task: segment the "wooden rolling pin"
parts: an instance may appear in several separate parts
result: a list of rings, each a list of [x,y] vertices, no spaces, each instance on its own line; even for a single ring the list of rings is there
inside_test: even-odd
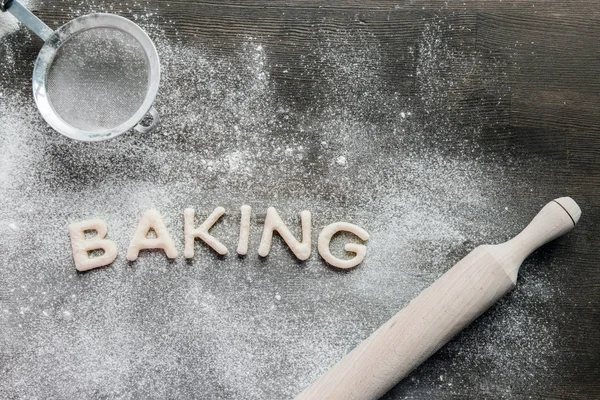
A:
[[[582,211],[571,197],[563,197],[548,203],[519,235],[504,243],[497,245],[483,245],[476,248],[424,291],[298,396],[295,400],[355,400],[378,399],[508,292],[515,287],[519,268],[524,259],[539,247],[571,230],[579,220]]]

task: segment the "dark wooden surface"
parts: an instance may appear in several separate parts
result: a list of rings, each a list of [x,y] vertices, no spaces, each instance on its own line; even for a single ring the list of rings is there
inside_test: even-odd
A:
[[[432,94],[432,99],[449,96],[457,99],[455,113],[461,113],[466,122],[478,118],[484,121],[480,144],[488,157],[512,157],[542,160],[545,173],[539,177],[539,190],[535,193],[514,193],[515,203],[530,204],[532,198],[542,201],[556,195],[570,195],[581,205],[583,216],[577,229],[567,238],[553,245],[553,255],[568,261],[573,270],[555,272],[562,287],[557,307],[572,318],[560,320],[558,350],[561,362],[539,373],[551,378],[552,384],[538,387],[527,393],[511,393],[509,398],[540,398],[585,399],[600,398],[600,241],[600,7],[597,1],[529,1],[515,0],[493,1],[277,1],[189,1],[162,0],[145,3],[115,3],[113,11],[126,15],[156,11],[156,21],[170,38],[190,43],[203,43],[215,57],[229,55],[236,51],[241,36],[255,36],[270,47],[268,56],[273,67],[271,76],[281,95],[294,101],[298,110],[308,109],[319,95],[319,74],[306,74],[306,69],[298,67],[317,41],[324,36],[333,41],[345,39],[341,32],[352,30],[364,33],[365,46],[378,43],[383,67],[379,72],[390,89],[407,96],[419,94],[415,68],[409,48],[415,48],[428,24],[436,21],[442,38],[454,46],[479,55],[483,63],[470,85]],[[77,2],[63,1],[34,10],[40,17],[50,23],[61,24],[76,14]],[[455,392],[455,397],[498,398],[502,395],[478,385],[476,370],[470,386]],[[443,67],[447,76],[461,77],[469,67],[459,60],[447,59]],[[492,98],[482,88],[487,80],[501,80],[497,87],[502,95]],[[404,386],[400,383],[386,398],[405,399]],[[21,56],[26,60],[37,52],[33,45]],[[23,74],[20,83],[27,87],[29,77]]]

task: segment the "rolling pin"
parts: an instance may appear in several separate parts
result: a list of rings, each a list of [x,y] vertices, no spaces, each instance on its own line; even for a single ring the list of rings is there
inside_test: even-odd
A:
[[[539,247],[571,230],[580,219],[581,209],[571,197],[562,197],[547,204],[521,233],[507,242],[496,245],[482,245],[476,248],[444,274],[316,381],[297,396],[295,400],[357,400],[378,399],[474,320],[515,287],[519,268],[524,259]]]

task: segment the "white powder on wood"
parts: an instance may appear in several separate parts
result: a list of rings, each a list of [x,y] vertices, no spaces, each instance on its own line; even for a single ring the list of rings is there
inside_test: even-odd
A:
[[[455,112],[461,100],[444,95],[457,86],[469,87],[478,76],[479,55],[456,51],[441,40],[435,26],[427,28],[419,45],[410,52],[418,78],[417,96],[405,96],[386,82],[377,38],[363,32],[315,32],[314,49],[297,65],[279,64],[267,39],[242,38],[235,54],[225,55],[197,43],[184,45],[159,33],[151,13],[136,20],[153,34],[162,60],[163,79],[156,106],[162,116],[162,127],[147,135],[131,134],[93,145],[71,141],[48,128],[35,108],[29,91],[11,80],[31,65],[22,62],[23,30],[8,33],[0,50],[1,59],[16,58],[0,80],[0,291],[0,397],[49,398],[145,397],[282,398],[293,397],[478,244],[504,241],[519,231],[532,216],[521,213],[513,196],[536,186],[535,180],[516,180],[511,159],[494,160],[476,145],[483,124],[466,125]],[[524,276],[516,290],[404,383],[400,392],[409,397],[464,392],[465,386],[494,381],[494,392],[525,393],[531,385],[544,384],[531,375],[554,357],[557,313],[551,300],[560,294],[544,272],[548,260],[535,259],[524,266]],[[311,210],[315,233],[330,223],[345,220],[365,228],[370,234],[365,262],[347,273],[328,268],[315,251],[305,263],[299,263],[277,236],[266,260],[256,255],[265,211],[275,205],[295,237],[300,238],[299,211]],[[241,204],[250,204],[253,210],[248,255],[219,257],[211,249],[199,245],[191,262],[180,257],[169,263],[161,252],[143,251],[135,263],[125,261],[125,252],[141,214],[150,207],[160,211],[180,253],[183,249],[183,209],[191,207],[204,216],[221,204],[228,211],[210,231],[230,249],[237,245]],[[110,267],[79,274],[72,264],[67,224],[92,217],[100,217],[108,224],[108,237],[119,245],[119,257]],[[280,88],[286,78],[273,77],[276,70],[303,69],[304,78],[314,82],[311,105],[298,105]],[[473,68],[460,82],[450,82],[443,69],[450,61]],[[342,245],[353,237],[340,235],[332,238],[332,254],[343,255]],[[98,6],[81,3],[82,14]]]

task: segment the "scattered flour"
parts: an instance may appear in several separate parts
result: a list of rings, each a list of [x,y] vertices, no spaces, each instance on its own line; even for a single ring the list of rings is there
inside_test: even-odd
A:
[[[347,166],[348,163],[346,157],[344,156],[340,156],[336,158],[336,164],[338,164],[340,166]]]
[[[515,179],[515,161],[495,159],[476,145],[485,121],[468,125],[454,111],[461,100],[448,95],[478,79],[479,57],[441,40],[435,24],[427,27],[419,44],[407,44],[406,62],[415,66],[417,95],[405,95],[386,81],[379,40],[366,31],[314,32],[313,48],[297,65],[281,64],[267,39],[241,37],[235,52],[223,54],[199,42],[167,37],[159,29],[165,22],[152,11],[129,15],[151,33],[161,57],[163,79],[156,105],[162,117],[162,126],[148,135],[126,134],[108,142],[89,144],[71,141],[48,128],[36,110],[28,85],[35,48],[39,44],[22,28],[1,33],[0,59],[11,60],[0,78],[0,342],[0,397],[53,398],[274,398],[291,398],[478,244],[504,241],[519,231],[530,218],[516,204],[513,195],[536,186],[535,180]],[[508,397],[546,383],[529,377],[555,357],[557,312],[552,300],[561,293],[544,272],[550,260],[527,261],[519,288],[398,387],[404,397],[446,397],[481,382],[493,382]],[[300,264],[277,236],[266,260],[256,255],[264,216],[268,206],[275,206],[296,238],[300,238],[299,211],[312,211],[314,232],[335,221],[348,220],[371,233],[365,263],[346,273],[326,267],[313,246],[311,258]],[[237,245],[241,204],[251,204],[253,212],[248,256],[238,257],[233,251],[223,259],[198,242],[194,259],[168,261],[163,252],[142,251],[134,264],[125,261],[125,252],[141,214],[151,207],[160,211],[180,253],[183,249],[183,209],[193,207],[202,221],[218,204],[227,211],[210,232],[232,250]],[[119,245],[119,256],[112,266],[81,274],[74,269],[67,232],[68,223],[94,217],[102,218],[108,224],[108,237]],[[287,71],[300,68],[307,83],[302,89],[309,100],[299,103],[285,89]],[[55,10],[69,17],[103,9],[99,2],[82,2],[79,10]],[[466,67],[462,81],[449,82],[444,69],[457,64]],[[332,239],[332,252],[340,257],[346,236]],[[483,82],[480,89],[493,97],[505,95]],[[284,77],[274,76],[279,67]]]

